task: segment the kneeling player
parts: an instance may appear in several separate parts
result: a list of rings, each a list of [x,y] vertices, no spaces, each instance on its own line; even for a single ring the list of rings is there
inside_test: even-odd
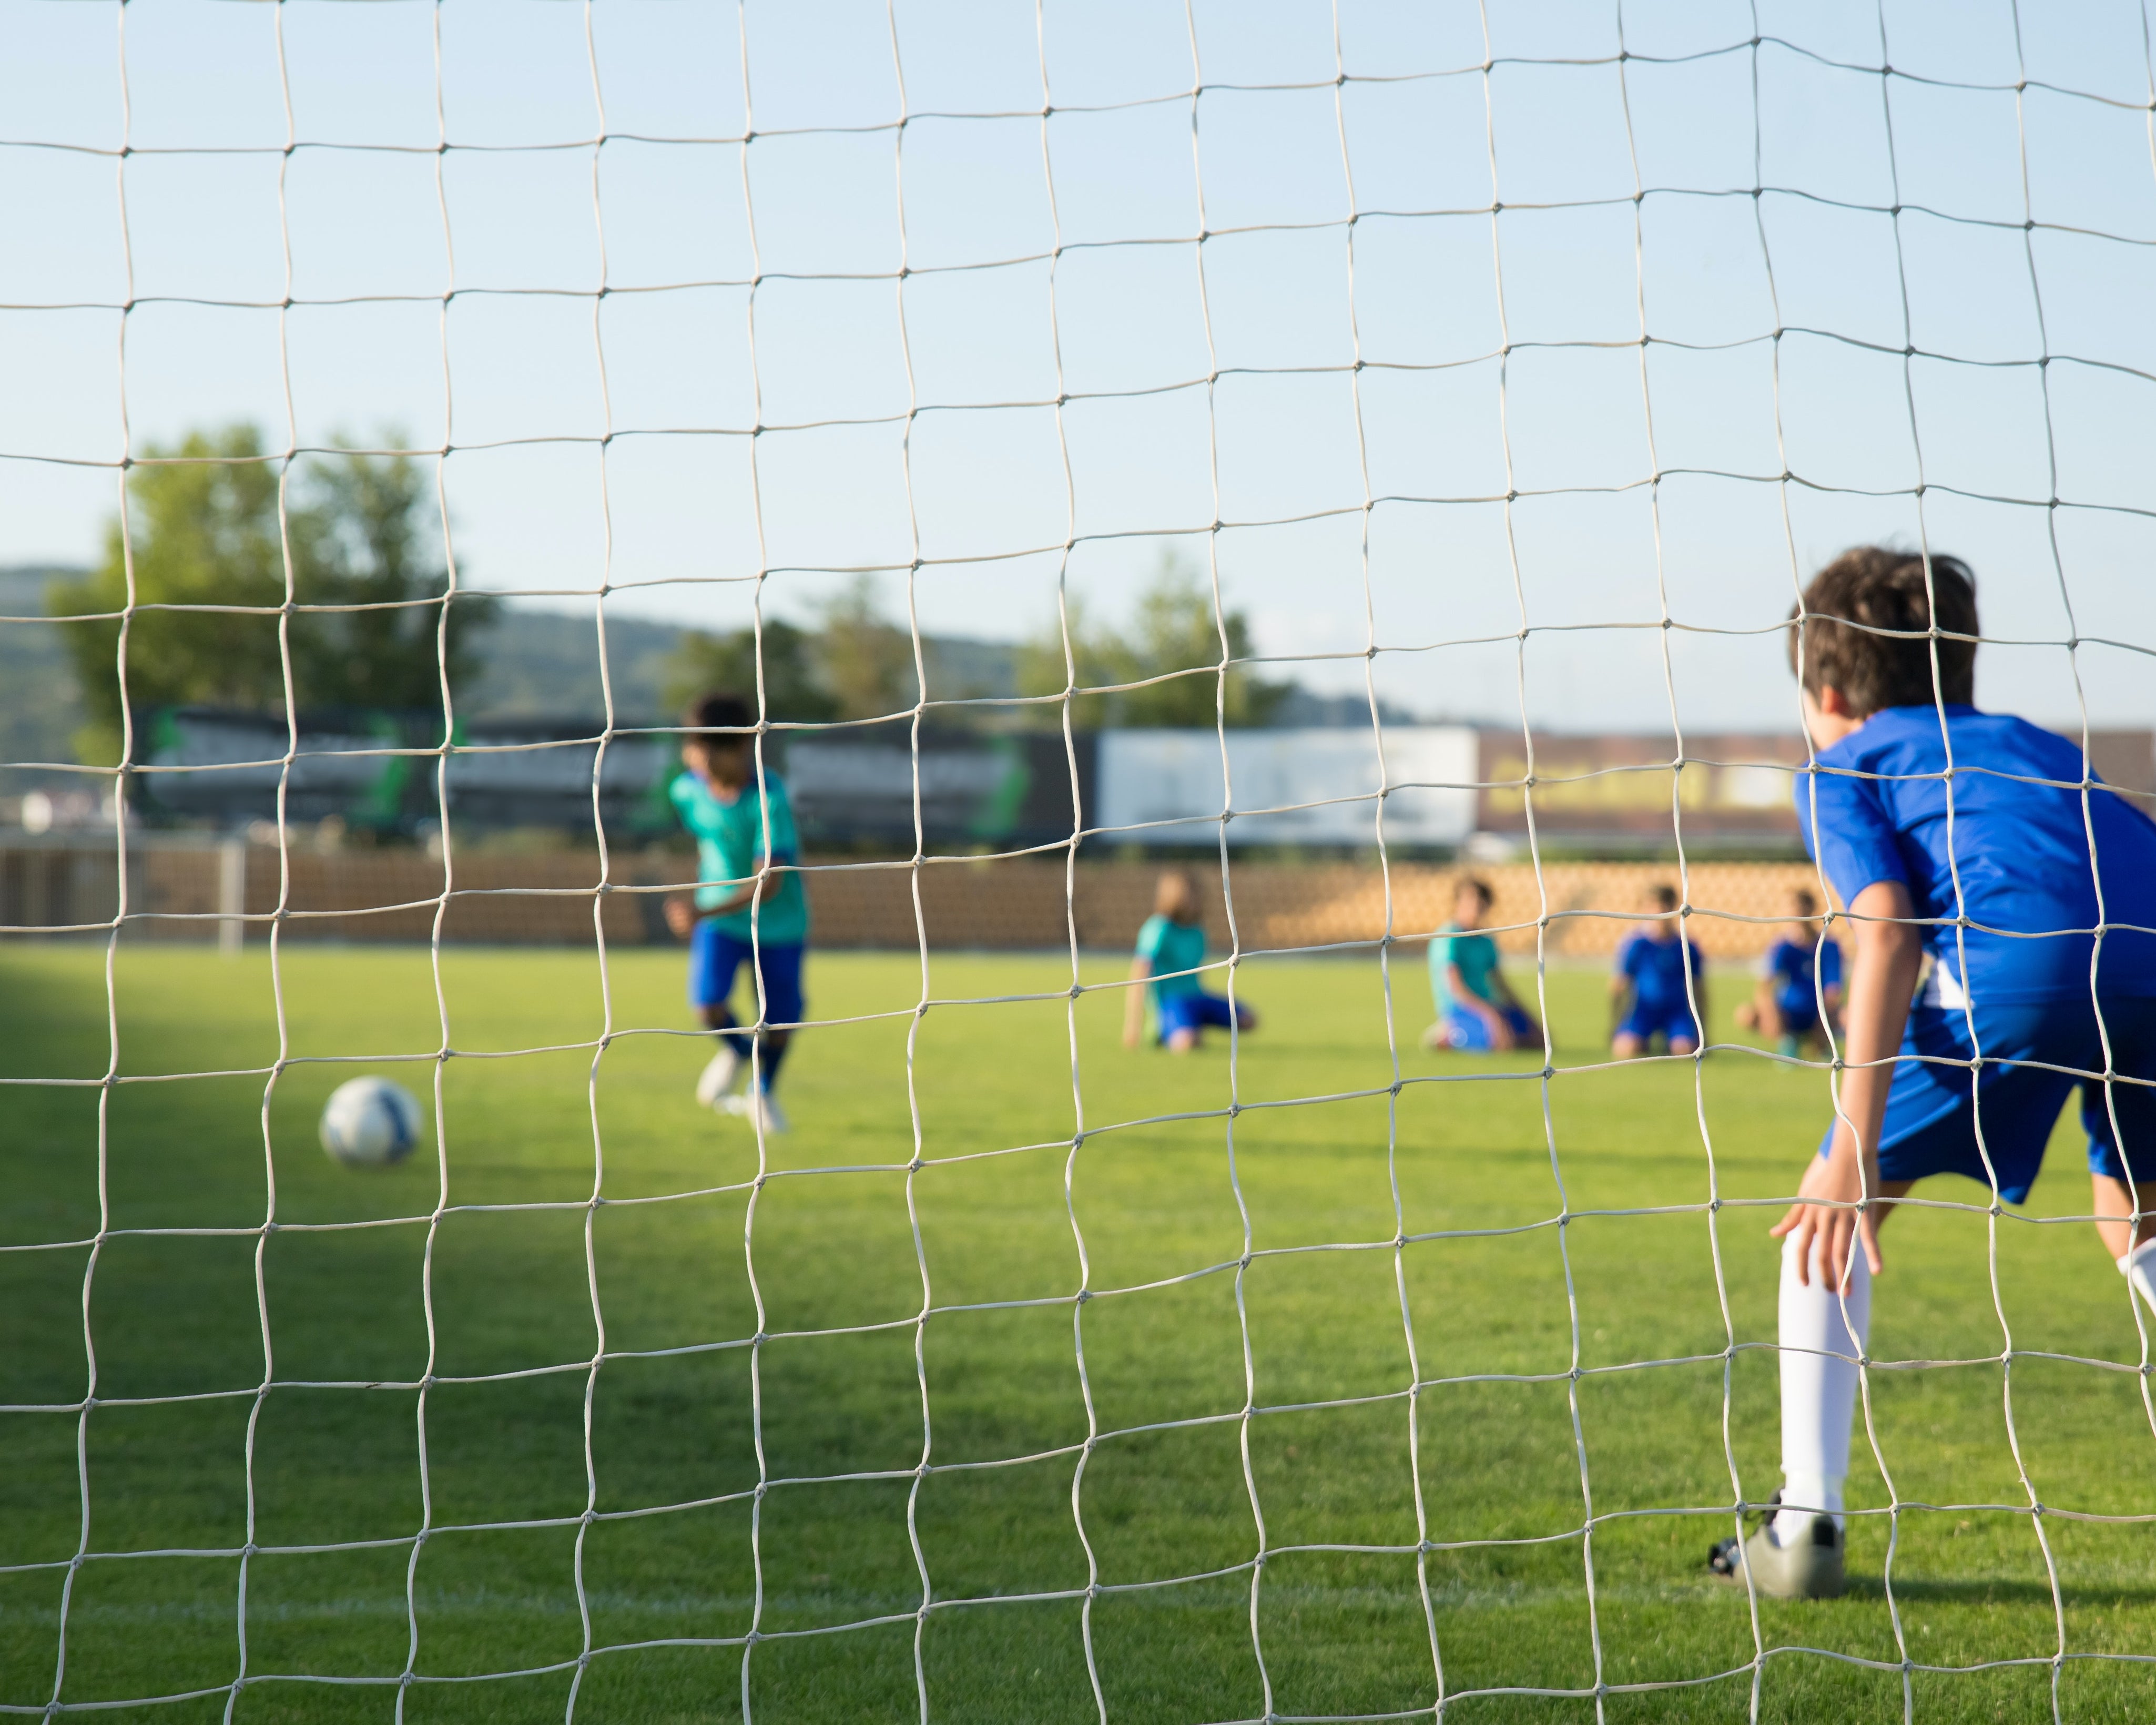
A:
[[[1648,890],[1641,907],[1647,919],[1632,931],[1620,946],[1610,986],[1616,1027],[1612,1035],[1611,1051],[1617,1059],[1631,1059],[1650,1051],[1659,1035],[1671,1055],[1690,1055],[1699,1048],[1707,1004],[1704,954],[1696,942],[1681,934],[1676,916],[1679,896],[1671,886],[1660,883]]]
[[[685,828],[698,839],[700,885],[693,895],[670,898],[665,906],[669,927],[690,941],[689,1002],[719,1042],[696,1086],[700,1103],[749,1118],[765,1132],[783,1132],[788,1125],[772,1092],[793,1031],[805,1014],[801,979],[808,923],[805,893],[798,871],[795,829],[783,781],[767,769],[759,775],[753,747],[754,711],[739,696],[715,693],[696,701],[684,716],[683,771],[670,785],[669,794]],[[728,1005],[737,973],[746,965],[751,978],[748,1012],[766,1026],[761,1035],[742,1025]],[[753,1067],[757,1077],[747,1094],[735,1095],[732,1086]]]
[[[1424,1047],[1473,1052],[1502,1051],[1543,1040],[1541,1028],[1521,1004],[1502,974],[1496,943],[1481,930],[1493,899],[1490,887],[1480,879],[1464,877],[1455,886],[1453,920],[1443,927],[1428,945],[1428,960],[1437,1018],[1423,1035]]]
[[[1205,1027],[1255,1029],[1258,1017],[1249,1004],[1206,992],[1197,975],[1206,962],[1207,944],[1195,880],[1187,870],[1175,869],[1163,874],[1157,890],[1155,912],[1141,926],[1132,973],[1134,987],[1127,998],[1124,1041],[1128,1049],[1140,1046],[1142,1015],[1149,1006],[1156,1042],[1175,1053],[1186,1053],[1198,1046]]]
[[[1810,891],[1799,887],[1789,895],[1790,921],[1764,957],[1753,1000],[1739,1004],[1732,1014],[1738,1026],[1774,1039],[1779,1054],[1796,1058],[1809,1045],[1822,1057],[1828,1052],[1829,1028],[1840,1028],[1842,969],[1840,944],[1821,933],[1817,917],[1817,898]]]
[[[1838,1113],[1804,1173],[1797,1202],[1771,1232],[1783,1240],[1779,1329],[1784,1481],[1775,1513],[1743,1540],[1724,1539],[1709,1559],[1717,1573],[1779,1597],[1824,1597],[1843,1585],[1844,1489],[1881,1221],[1919,1178],[1957,1173],[2017,1205],[2026,1198],[2060,1111],[2078,1083],[2099,1236],[2133,1290],[2156,1306],[2156,826],[2113,793],[2082,790],[2085,764],[2079,747],[2018,719],[1981,712],[1972,705],[1978,615],[1972,578],[1958,561],[1866,547],[1844,554],[1811,582],[1789,641],[1816,763],[1795,797],[1806,843],[1851,914],[1855,941]],[[1930,978],[1912,1004],[1928,952]]]

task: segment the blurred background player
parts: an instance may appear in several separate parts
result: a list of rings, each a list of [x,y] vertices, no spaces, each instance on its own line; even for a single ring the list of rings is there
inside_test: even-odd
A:
[[[1124,1046],[1137,1048],[1142,1041],[1142,1016],[1150,1010],[1154,1041],[1176,1053],[1187,1053],[1199,1045],[1204,1028],[1235,1026],[1245,1032],[1254,1029],[1259,1019],[1251,1007],[1205,991],[1197,973],[1206,962],[1207,945],[1196,881],[1188,870],[1174,869],[1163,873],[1158,885],[1154,913],[1141,926],[1131,975],[1143,988],[1131,989],[1127,1002]]]
[[[1649,919],[1635,928],[1620,945],[1610,986],[1615,1023],[1610,1050],[1618,1059],[1630,1059],[1650,1051],[1657,1035],[1664,1038],[1670,1055],[1693,1054],[1702,1044],[1701,1024],[1707,1014],[1705,960],[1698,944],[1681,934],[1676,915],[1679,894],[1666,883],[1649,887],[1640,906]]]
[[[1502,973],[1495,939],[1481,930],[1493,900],[1491,888],[1481,879],[1464,877],[1455,885],[1453,917],[1429,943],[1428,957],[1436,1019],[1423,1035],[1425,1048],[1476,1052],[1507,1050],[1543,1040],[1541,1027],[1518,1002]]]
[[[684,716],[683,772],[670,783],[668,793],[685,827],[698,841],[700,883],[694,895],[670,897],[665,906],[669,927],[690,941],[688,999],[706,1027],[718,1033],[718,1045],[696,1087],[700,1103],[749,1118],[767,1132],[784,1132],[788,1125],[772,1092],[794,1026],[804,1015],[801,973],[808,922],[793,819],[783,780],[767,769],[758,778],[752,734],[756,716],[747,701],[730,694],[709,694],[691,703]],[[728,1004],[737,973],[746,964],[750,973],[749,1014],[767,1026],[760,1035],[742,1027]],[[757,1077],[749,1094],[736,1095],[732,1086],[753,1069]]]
[[[1763,958],[1753,999],[1738,1004],[1732,1014],[1738,1027],[1774,1039],[1779,1054],[1796,1058],[1809,1045],[1822,1058],[1829,1052],[1829,1029],[1840,1029],[1842,965],[1840,944],[1824,932],[1817,919],[1817,896],[1799,887],[1789,894],[1790,921]]]
[[[2133,1291],[2156,1306],[2156,825],[2115,793],[2082,790],[2086,765],[2078,743],[1972,705],[1979,619],[1972,576],[1957,559],[1866,547],[1847,552],[1815,577],[1793,621],[1789,647],[1816,763],[1795,793],[1804,841],[1849,914],[1855,940],[1837,1114],[1803,1174],[1797,1202],[1771,1232],[1783,1240],[1779,1327],[1783,1483],[1774,1514],[1741,1543],[1732,1535],[1709,1556],[1716,1573],[1783,1597],[1822,1597],[1842,1587],[1844,1491],[1881,1223],[1920,1178],[1958,1173],[2016,1205],[2025,1200],[2061,1107],[2079,1083],[2098,1235]]]

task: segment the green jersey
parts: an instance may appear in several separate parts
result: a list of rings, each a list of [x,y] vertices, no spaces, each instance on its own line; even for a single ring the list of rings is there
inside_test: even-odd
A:
[[[1428,956],[1434,997],[1440,1014],[1461,1004],[1455,999],[1448,975],[1448,967],[1457,967],[1468,993],[1486,1005],[1496,1004],[1497,995],[1493,979],[1499,968],[1499,952],[1494,939],[1484,932],[1463,931],[1456,922],[1447,923],[1429,943]]]
[[[1182,924],[1158,913],[1145,921],[1137,938],[1136,954],[1150,961],[1153,977],[1147,987],[1151,1001],[1203,993],[1203,984],[1194,972],[1205,963],[1208,941],[1202,924]]]
[[[752,782],[727,800],[690,772],[684,771],[669,786],[669,795],[685,827],[698,840],[700,885],[695,896],[699,907],[707,909],[731,897],[755,879],[761,862],[790,863],[798,861],[796,829],[784,782],[773,773],[764,775],[762,795]],[[800,873],[790,870],[779,875],[778,886],[754,909],[753,937],[764,945],[785,946],[805,943],[808,924],[805,893]],[[752,906],[714,919],[721,932],[745,942],[752,939]],[[765,831],[765,806],[768,803],[769,832]]]

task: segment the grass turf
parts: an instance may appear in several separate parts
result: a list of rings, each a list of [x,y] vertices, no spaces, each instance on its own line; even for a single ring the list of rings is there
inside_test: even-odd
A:
[[[695,1108],[700,1043],[649,1030],[680,1024],[679,954],[616,952],[606,991],[590,953],[450,950],[440,967],[454,1057],[441,1069],[448,1210],[434,1225],[435,1142],[399,1169],[346,1171],[316,1147],[316,1114],[354,1054],[428,1091],[441,1022],[425,952],[290,947],[282,961],[284,1047],[265,957],[123,945],[115,967],[121,1074],[172,1082],[0,1091],[0,1704],[37,1709],[58,1695],[82,1704],[203,1693],[122,1719],[542,1720],[641,1719],[803,1719],[1090,1720],[1134,1722],[1427,1711],[1462,1721],[1742,1720],[1753,1704],[1753,1618],[1700,1561],[1731,1521],[1717,1245],[1738,1343],[1772,1341],[1776,1259],[1762,1209],[1605,1215],[1707,1199],[1703,1118],[1725,1199],[1785,1193],[1827,1113],[1824,1077],[1738,1053],[1689,1062],[1560,1074],[1544,1094],[1527,1058],[1440,1060],[1413,1047],[1429,1003],[1417,965],[1395,978],[1408,1078],[1394,1100],[1379,972],[1369,963],[1253,963],[1241,986],[1266,1018],[1241,1053],[1233,1128],[1225,1045],[1182,1060],[1119,1048],[1120,993],[1080,999],[1075,1101],[1065,1000],[937,1005],[916,1020],[921,966],[906,956],[818,954],[809,979],[817,1015],[904,1014],[806,1033],[785,1075],[795,1132],[772,1142],[764,1183],[749,1129]],[[2069,1654],[2030,1516],[2015,1471],[1983,1214],[1933,1209],[1897,1217],[1876,1301],[1875,1354],[1962,1363],[1871,1374],[1877,1441],[1905,1506],[1887,1594],[1887,1518],[1854,1522],[1849,1598],[1759,1609],[1758,1717],[1901,1719],[1934,1721],[2052,1717],[2147,1716],[2156,1669],[2084,1656],[2156,1653],[2150,1527],[2046,1516]],[[2150,1510],[2151,1425],[2135,1373],[2030,1357],[2011,1365],[2013,1425],[2040,1502],[2065,1512]],[[2139,1361],[2123,1286],[2084,1224],[1998,1224],[1998,1286],[2017,1349]],[[97,1077],[107,1059],[101,951],[19,945],[0,953],[0,1060],[6,1076]],[[1752,1345],[1729,1362],[1727,1436],[1751,1499],[1778,1483],[1773,1355]],[[928,987],[952,1002],[1067,987],[1066,961],[937,954]],[[1561,1065],[1599,1059],[1599,978],[1552,974]],[[2027,1216],[2086,1209],[2079,1149],[2062,1131]],[[1487,1692],[1675,1682],[1693,1686],[1554,1699]],[[1854,1507],[1890,1502],[1861,1432]],[[1434,1548],[1418,1571],[1417,1490]]]

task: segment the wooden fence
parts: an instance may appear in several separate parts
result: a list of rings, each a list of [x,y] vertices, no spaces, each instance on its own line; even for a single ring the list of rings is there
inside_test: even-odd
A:
[[[662,899],[685,885],[690,860],[680,854],[619,853],[603,886],[595,852],[460,855],[453,870],[417,850],[292,850],[283,865],[275,847],[149,845],[129,854],[126,937],[259,942],[280,921],[285,939],[424,942],[435,932],[454,942],[568,944],[593,941],[595,924],[614,945],[667,942]],[[807,872],[815,943],[826,947],[1002,949],[1127,948],[1150,906],[1160,870],[1150,864],[1032,858],[956,860],[913,865],[811,858]],[[1248,952],[1368,946],[1390,930],[1398,939],[1424,938],[1448,918],[1458,869],[1407,864],[1383,875],[1374,865],[1234,862],[1227,879],[1240,943]],[[1475,868],[1496,895],[1491,921],[1508,951],[1532,952],[1542,916],[1553,956],[1588,957],[1611,952],[1652,884],[1681,882],[1674,865],[1596,861],[1545,865],[1540,877],[1526,864]],[[47,845],[0,848],[0,935],[95,934],[110,925],[119,901],[119,873],[113,850]],[[1689,870],[1690,929],[1711,956],[1742,958],[1763,950],[1793,886],[1817,885],[1805,864],[1708,862]],[[1199,870],[1216,950],[1228,944],[1226,896],[1218,868]]]

